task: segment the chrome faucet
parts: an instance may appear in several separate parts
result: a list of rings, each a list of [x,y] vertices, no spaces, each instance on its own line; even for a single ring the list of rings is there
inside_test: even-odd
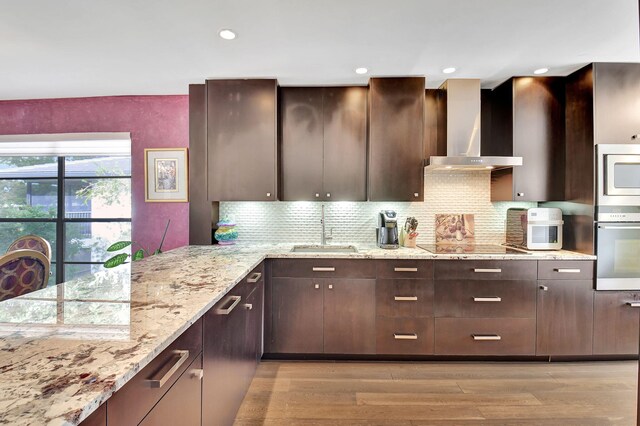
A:
[[[333,231],[333,228],[331,229],[330,236],[326,236],[325,225],[325,217],[324,204],[322,204],[321,209],[321,223],[322,227],[321,236],[321,245],[324,246],[327,244],[327,240],[331,240],[333,239],[332,235]]]

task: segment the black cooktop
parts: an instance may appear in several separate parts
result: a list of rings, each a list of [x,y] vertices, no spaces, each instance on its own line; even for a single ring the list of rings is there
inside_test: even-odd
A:
[[[484,244],[473,244],[463,245],[447,244],[443,245],[427,244],[420,244],[418,247],[429,252],[437,254],[514,254],[525,255],[530,254],[524,251],[500,245]]]

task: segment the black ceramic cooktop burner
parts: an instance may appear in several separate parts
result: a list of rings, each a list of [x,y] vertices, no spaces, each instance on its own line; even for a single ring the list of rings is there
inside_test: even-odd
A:
[[[426,244],[420,244],[418,247],[429,252],[437,254],[510,254],[508,255],[515,254],[526,255],[530,253],[501,245],[483,244],[474,244],[462,245],[448,244],[444,245]]]

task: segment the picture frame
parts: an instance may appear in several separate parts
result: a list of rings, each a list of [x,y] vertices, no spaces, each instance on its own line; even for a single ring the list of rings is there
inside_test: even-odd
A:
[[[188,176],[188,148],[144,148],[145,184],[145,202],[188,202],[189,187]]]

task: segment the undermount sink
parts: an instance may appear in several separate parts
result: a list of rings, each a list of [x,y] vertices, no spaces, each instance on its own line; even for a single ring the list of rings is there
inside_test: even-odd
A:
[[[350,245],[298,245],[293,247],[291,251],[295,253],[357,253],[357,247]]]

